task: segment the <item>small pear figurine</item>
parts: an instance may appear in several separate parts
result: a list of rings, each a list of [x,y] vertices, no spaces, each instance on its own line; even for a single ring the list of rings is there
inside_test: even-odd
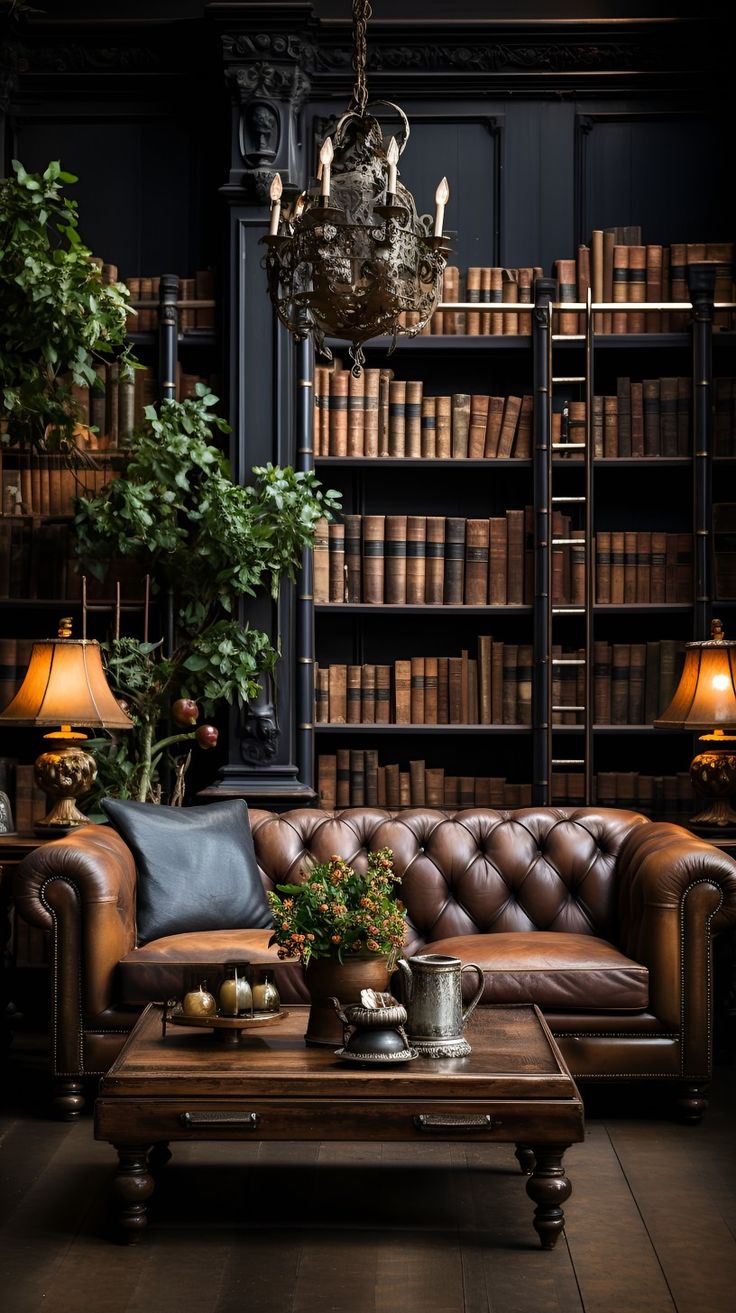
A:
[[[203,979],[197,989],[189,991],[184,997],[182,1007],[183,1015],[194,1017],[207,1017],[216,1015],[217,1009],[217,1001],[207,988],[207,980]]]

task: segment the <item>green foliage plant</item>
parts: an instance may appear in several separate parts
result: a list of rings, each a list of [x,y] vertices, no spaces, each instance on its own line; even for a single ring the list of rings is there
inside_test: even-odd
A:
[[[261,676],[274,673],[279,654],[268,635],[239,618],[241,600],[265,594],[276,599],[282,579],[295,579],[304,548],[312,546],[316,522],[339,507],[339,493],[323,489],[314,475],[269,465],[253,468],[253,483],[243,487],[232,480],[228,460],[213,442],[213,431],[228,432],[229,425],[214,412],[218,398],[200,383],[193,398],[145,408],[145,427],[132,437],[132,449],[124,476],[112,479],[97,497],[78,499],[75,524],[79,554],[88,572],[103,578],[114,556],[133,556],[158,589],[168,591],[174,602],[175,648],[164,655],[159,647],[122,638],[108,645],[106,659],[111,683],[136,722],[135,732],[96,747],[100,777],[110,791],[144,800],[152,796],[161,754],[170,744],[155,737],[174,699],[193,698],[207,716],[222,702],[241,705],[259,696]]]
[[[75,385],[101,386],[94,365],[115,356],[124,370],[134,365],[126,341],[126,319],[129,312],[127,288],[121,283],[103,284],[99,263],[79,237],[76,203],[63,194],[63,185],[75,183],[75,176],[62,170],[58,161],[52,161],[42,173],[30,173],[15,159],[12,176],[0,180],[0,428],[4,440],[24,449],[67,451],[75,446],[75,425],[81,420],[73,389]]]

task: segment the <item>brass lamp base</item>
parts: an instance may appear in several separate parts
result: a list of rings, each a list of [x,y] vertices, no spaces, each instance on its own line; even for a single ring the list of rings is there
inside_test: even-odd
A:
[[[697,815],[691,818],[691,822],[698,825],[723,827],[736,825],[736,812],[731,806],[729,800],[736,791],[736,751],[712,749],[701,752],[693,759],[690,769],[691,781],[696,792],[704,796],[711,804]]]
[[[66,744],[43,753],[35,762],[34,773],[36,784],[49,796],[57,800],[49,812],[36,826],[40,831],[66,829],[89,823],[89,818],[78,809],[75,799],[89,792],[97,776],[97,766],[92,756],[77,745],[70,745],[68,739]]]

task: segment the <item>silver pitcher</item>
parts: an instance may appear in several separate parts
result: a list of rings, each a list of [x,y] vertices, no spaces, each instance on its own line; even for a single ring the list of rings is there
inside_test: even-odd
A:
[[[412,1045],[422,1056],[439,1058],[467,1056],[472,1049],[462,1033],[464,1024],[479,1002],[484,986],[484,970],[477,964],[464,964],[458,958],[436,954],[424,954],[412,957],[407,961],[401,958],[397,963],[403,974],[403,987],[404,1001],[408,1016],[406,1028]],[[479,983],[477,991],[471,1002],[463,1010],[462,999],[462,973],[473,970],[477,973]]]

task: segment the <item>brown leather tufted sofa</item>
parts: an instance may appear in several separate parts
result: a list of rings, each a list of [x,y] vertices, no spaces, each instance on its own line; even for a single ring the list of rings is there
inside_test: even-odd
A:
[[[678,1084],[682,1105],[694,1119],[702,1112],[711,1066],[711,944],[714,933],[736,923],[736,861],[685,829],[614,808],[537,808],[513,812],[475,809],[452,813],[423,808],[394,813],[367,807],[332,813],[306,808],[282,814],[251,811],[255,848],[266,888],[294,878],[306,853],[321,861],[336,853],[361,867],[369,849],[392,848],[408,913],[407,956],[427,947],[481,963],[486,973],[485,1003],[532,1000],[541,1006],[575,1077],[598,1079],[661,1079]],[[179,935],[135,947],[135,867],[131,852],[108,826],[89,826],[35,851],[17,868],[14,903],[23,918],[50,931],[53,942],[52,1014],[53,1064],[59,1110],[73,1116],[82,1105],[82,1078],[106,1071],[145,1001],[180,992],[185,964],[247,958],[254,962],[275,961],[267,930],[221,931]],[[279,985],[284,1001],[307,998],[300,968],[291,964],[278,965]]]

